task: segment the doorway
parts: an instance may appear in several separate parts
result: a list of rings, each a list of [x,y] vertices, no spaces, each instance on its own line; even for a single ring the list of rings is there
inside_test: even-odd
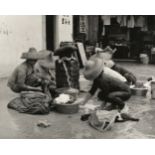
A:
[[[46,15],[46,46],[47,50],[51,50],[54,51],[54,23],[55,15]]]

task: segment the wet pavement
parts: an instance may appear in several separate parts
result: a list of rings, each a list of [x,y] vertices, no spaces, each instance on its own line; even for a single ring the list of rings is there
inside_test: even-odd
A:
[[[59,138],[64,139],[62,138],[68,139],[75,138],[96,139],[127,138],[155,138],[155,100],[150,101],[145,98],[141,97],[137,97],[133,96],[129,101],[127,101],[128,112],[132,115],[139,118],[141,120],[138,122],[133,122],[115,123],[112,130],[102,133],[90,127],[87,122],[82,122],[80,119],[80,113],[76,114],[70,115],[61,114],[53,112],[47,115],[32,115],[19,113],[13,110],[7,108],[7,105],[10,100],[17,96],[17,94],[15,94],[9,90],[6,85],[7,81],[7,77],[0,80],[0,100],[1,98],[0,107],[0,138],[7,138],[28,139],[26,138],[33,139],[49,139],[53,138],[54,139]],[[146,80],[150,76],[155,76],[155,65],[146,65],[130,63],[122,63],[120,64],[132,71],[136,75],[139,80]],[[41,128],[37,126],[38,120],[46,120],[52,125],[47,128]]]

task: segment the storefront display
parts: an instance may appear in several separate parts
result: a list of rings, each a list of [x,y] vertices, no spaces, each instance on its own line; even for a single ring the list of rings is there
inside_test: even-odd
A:
[[[76,34],[75,38],[79,38],[79,36],[84,36],[82,40],[83,44],[84,42],[85,47],[90,46],[94,46],[99,45],[99,47],[103,48],[109,45],[115,48],[116,47],[117,48],[117,52],[115,53],[114,58],[123,59],[131,59],[138,60],[139,58],[139,54],[142,53],[146,52],[150,58],[151,49],[154,45],[155,38],[153,33],[155,29],[155,20],[154,16],[140,15],[112,15],[88,16],[84,15],[86,16],[79,16],[79,30],[77,34],[77,30],[74,30],[74,35],[76,32]]]

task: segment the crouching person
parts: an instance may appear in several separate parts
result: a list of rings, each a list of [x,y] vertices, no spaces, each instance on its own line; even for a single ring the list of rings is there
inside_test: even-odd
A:
[[[96,59],[92,60],[89,60],[85,66],[84,73],[85,78],[93,81],[93,83],[92,87],[89,92],[85,97],[82,104],[84,104],[94,95],[98,88],[100,91],[98,94],[99,99],[105,101],[103,102],[108,102],[112,103],[112,107],[115,108],[116,108],[120,111],[124,108],[125,104],[124,101],[128,100],[130,98],[131,94],[129,86],[124,82],[123,82],[105,74],[104,75],[103,65],[103,61],[100,59]],[[110,110],[112,109],[108,109],[106,110]]]
[[[116,49],[112,49],[112,48],[108,46],[104,49],[98,48],[94,49],[96,50],[96,54],[92,56],[91,60],[92,59],[95,58],[99,58],[103,60],[104,61],[104,65],[108,67],[122,75],[124,77],[125,77],[129,85],[133,85],[135,84],[137,79],[136,78],[134,74],[128,70],[121,66],[115,63],[112,59],[114,52],[115,54]]]
[[[34,66],[38,59],[40,59],[40,55],[37,52],[35,48],[30,48],[28,52],[22,54],[21,58],[24,59],[26,59],[26,61],[25,61],[16,68],[11,76],[8,81],[8,85],[13,92],[19,93],[23,91],[42,91],[40,87],[38,86],[41,86],[41,82],[39,78],[38,79],[34,72]]]

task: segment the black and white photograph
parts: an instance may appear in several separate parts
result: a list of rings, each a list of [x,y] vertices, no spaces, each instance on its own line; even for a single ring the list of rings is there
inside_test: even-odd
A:
[[[155,139],[155,15],[103,15],[98,15],[0,15],[0,94],[0,139]]]

